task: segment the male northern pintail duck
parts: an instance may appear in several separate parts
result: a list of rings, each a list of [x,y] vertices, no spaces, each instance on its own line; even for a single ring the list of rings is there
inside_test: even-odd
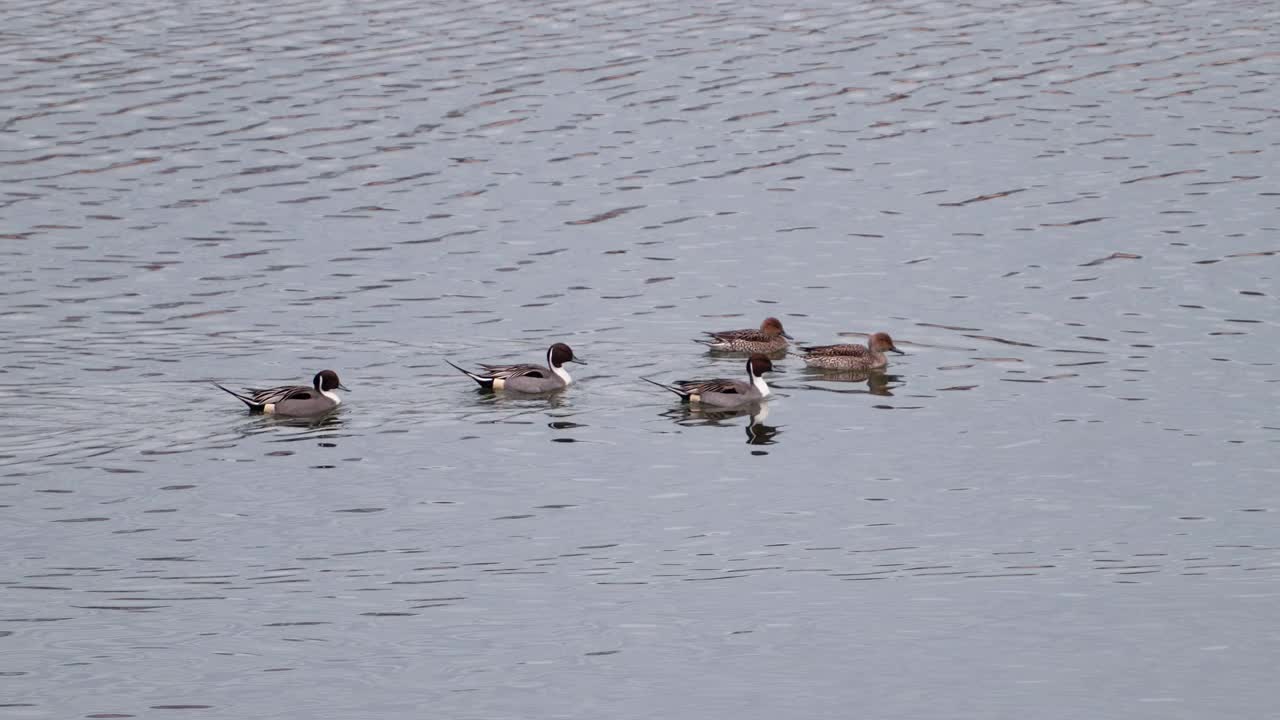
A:
[[[757,354],[750,357],[746,364],[749,381],[725,379],[697,380],[679,380],[668,386],[646,378],[640,378],[680,396],[682,401],[715,407],[732,407],[759,402],[770,395],[770,389],[762,377],[764,373],[774,371],[771,360],[763,355]]]
[[[774,317],[767,317],[758,329],[744,329],[716,332],[706,332],[707,338],[695,340],[707,345],[713,350],[733,352],[771,354],[785,351],[791,336],[785,332],[780,321]]]
[[[246,394],[240,394],[214,382],[217,387],[232,395],[246,404],[251,413],[259,413],[298,417],[322,414],[335,408],[342,402],[335,390],[349,391],[341,383],[337,374],[331,370],[323,370],[314,376],[312,386],[282,386],[266,389],[245,388]]]
[[[887,366],[885,351],[903,354],[896,346],[888,333],[878,332],[870,336],[867,345],[849,344],[840,344],[823,346],[801,347],[804,352],[803,359],[807,366],[814,368],[845,371],[878,369]]]
[[[472,373],[445,359],[448,364],[475,380],[482,388],[496,390],[507,390],[532,394],[550,392],[566,388],[573,380],[563,366],[567,362],[586,364],[583,360],[576,358],[571,348],[565,343],[556,343],[548,348],[547,355],[548,366],[529,364],[521,364],[504,366],[480,364],[484,372]]]

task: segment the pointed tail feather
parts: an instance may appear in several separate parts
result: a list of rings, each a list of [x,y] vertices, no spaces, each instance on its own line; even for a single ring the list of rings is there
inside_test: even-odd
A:
[[[687,396],[687,394],[672,386],[666,385],[642,376],[641,375],[640,379],[678,395],[683,398]]]
[[[697,338],[693,338],[694,342],[712,347],[725,344],[728,340],[717,333],[711,332],[703,332],[704,337]]]
[[[251,411],[259,412],[263,410],[264,405],[256,402],[251,398],[229,389],[217,383],[213,383],[215,386],[246,404]]]
[[[453,363],[446,358],[445,362],[477,382],[482,388],[492,388],[494,383],[493,379],[480,376],[465,369]]]

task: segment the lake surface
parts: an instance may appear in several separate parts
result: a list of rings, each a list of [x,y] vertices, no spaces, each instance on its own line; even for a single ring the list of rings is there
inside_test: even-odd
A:
[[[1274,718],[1280,598],[1280,379],[1278,326],[1280,5],[1263,2],[776,3],[110,2],[6,2],[0,56],[0,504],[0,717],[437,718]],[[694,414],[638,377],[743,376],[742,358],[712,356],[690,340],[704,331],[756,326],[769,314],[805,343],[853,342],[884,329],[907,354],[869,380],[824,376],[787,357],[764,416]],[[213,386],[305,383],[321,368],[335,368],[351,391],[338,413],[316,424],[254,418]],[[537,361],[558,340],[587,360],[570,389],[550,399],[485,395],[445,363]]]

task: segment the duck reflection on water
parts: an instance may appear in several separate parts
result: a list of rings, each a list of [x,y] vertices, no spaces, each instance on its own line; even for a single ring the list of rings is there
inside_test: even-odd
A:
[[[857,384],[866,383],[866,389],[840,388],[814,384],[807,384],[796,386],[804,389],[849,394],[867,394],[881,396],[893,396],[893,390],[905,384],[901,376],[887,373],[881,370],[830,370],[810,367],[805,369],[804,376],[810,379],[827,383]]]
[[[278,433],[270,442],[291,442],[310,441],[318,439],[331,440],[347,436],[342,430],[344,420],[341,410],[336,410],[317,417],[295,417],[268,415],[257,415],[251,416],[230,430],[241,439],[261,434]]]
[[[662,412],[661,416],[669,418],[678,425],[685,427],[730,427],[737,424],[729,421],[741,417],[746,417],[745,430],[748,444],[757,445],[770,445],[776,443],[775,437],[782,433],[778,427],[764,424],[769,412],[768,403],[760,402],[729,408],[710,408],[684,405]]]

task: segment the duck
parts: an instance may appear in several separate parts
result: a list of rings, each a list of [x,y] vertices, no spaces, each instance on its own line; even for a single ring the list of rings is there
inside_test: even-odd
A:
[[[712,350],[727,352],[737,352],[757,354],[772,354],[785,351],[792,337],[786,333],[781,322],[775,317],[768,317],[763,321],[758,329],[743,329],[703,333],[709,337],[696,339],[695,341],[706,345]]]
[[[586,365],[586,361],[576,357],[572,349],[566,343],[555,343],[547,349],[547,366],[531,364],[501,365],[481,364],[482,372],[471,372],[446,359],[447,363],[478,383],[481,388],[489,390],[503,390],[531,394],[546,393],[564,389],[574,381],[563,366],[569,362]]]
[[[885,332],[876,332],[869,337],[867,345],[851,344],[842,344],[800,347],[803,352],[802,358],[808,367],[821,369],[849,371],[879,369],[887,366],[886,351],[904,355],[906,354],[897,348],[889,334]]]
[[[244,393],[238,393],[219,384],[214,385],[245,403],[250,413],[297,417],[313,416],[328,412],[339,406],[342,400],[335,390],[349,391],[341,382],[336,372],[332,370],[322,370],[314,376],[312,386],[295,385],[262,389],[246,388]]]
[[[718,378],[707,380],[680,380],[668,385],[646,378],[641,379],[678,395],[683,402],[711,407],[726,408],[761,402],[772,394],[762,375],[768,372],[776,372],[770,359],[762,354],[754,354],[747,360],[746,365],[749,381]]]

